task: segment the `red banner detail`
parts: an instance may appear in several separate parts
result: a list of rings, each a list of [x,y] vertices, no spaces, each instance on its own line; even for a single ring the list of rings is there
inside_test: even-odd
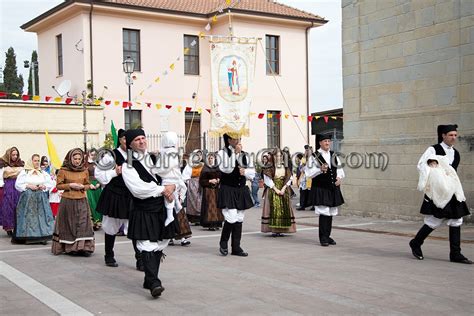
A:
[[[207,109],[205,110],[209,113],[211,113],[211,109]]]
[[[328,123],[329,117],[327,116],[322,117],[324,118],[325,123]]]
[[[309,116],[307,117],[309,122],[312,122],[313,118],[313,116]]]
[[[46,102],[48,102],[53,98],[50,96],[46,96],[45,99]]]
[[[73,98],[66,98],[65,102],[66,104],[70,104],[73,100]]]
[[[165,106],[167,109],[171,109],[172,107],[172,105],[167,105]]]
[[[259,113],[258,116],[259,119],[263,119],[264,115],[264,113]]]
[[[28,101],[30,97],[27,95],[22,95],[22,100],[24,101]]]
[[[105,103],[106,105],[110,105],[111,103],[111,101],[110,100],[106,100]]]
[[[4,92],[0,92],[0,97],[6,97],[7,95],[8,94]]]
[[[187,112],[191,112],[192,108],[193,107],[186,107],[185,111]]]
[[[277,114],[275,115],[277,119],[280,119],[282,115],[281,114],[280,112],[279,114]]]
[[[147,102],[146,104],[149,109],[151,107],[151,103]]]

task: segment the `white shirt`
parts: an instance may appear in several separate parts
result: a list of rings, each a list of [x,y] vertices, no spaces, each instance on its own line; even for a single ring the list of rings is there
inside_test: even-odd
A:
[[[320,164],[314,156],[310,156],[305,167],[304,168],[305,176],[308,177],[313,178],[322,173],[320,169]],[[318,151],[324,159],[328,165],[329,168],[331,168],[331,158],[330,151],[325,151],[320,148]],[[336,177],[342,179],[345,177],[345,174],[341,166],[341,165],[340,161],[338,157],[336,157],[337,161],[337,167],[338,165]]]
[[[111,169],[101,169],[101,167],[100,166],[96,166],[95,170],[94,175],[98,182],[103,186],[107,185],[113,178],[118,176],[116,172],[115,168]],[[111,154],[107,153],[107,154],[103,156],[98,165],[102,165],[103,166],[111,164],[114,162],[114,158]],[[125,160],[127,159],[127,154],[123,149],[119,147],[118,150],[122,155]]]
[[[434,147],[430,145],[426,150],[421,157],[418,163],[417,168],[419,172],[421,172],[426,173],[428,169],[425,168],[429,168],[426,162],[427,162],[428,158],[434,155],[436,155],[436,151]],[[439,143],[444,150],[446,154],[446,157],[450,165],[453,163],[454,159],[454,155],[455,153],[454,148],[449,146],[443,142]]]
[[[158,185],[153,181],[149,183],[145,182],[140,178],[138,173],[135,168],[125,163],[122,166],[122,174],[125,184],[133,196],[140,199],[144,199],[152,197],[156,197],[160,196],[164,190],[164,186]],[[148,152],[145,152],[144,158],[140,159],[139,161],[148,172],[156,179],[155,175],[151,171],[151,169],[154,165],[152,161]],[[137,153],[133,152],[134,157],[137,157]]]
[[[0,188],[4,186],[3,174],[4,168],[2,168],[4,167],[0,168]]]
[[[46,172],[42,171],[38,173],[33,173],[31,170],[29,171],[22,170],[18,176],[15,183],[15,187],[18,191],[22,192],[27,190],[27,185],[43,185],[47,188],[43,192],[47,192],[56,186],[56,181],[52,180],[50,175]]]
[[[218,156],[219,168],[221,172],[228,174],[232,173],[236,165],[235,162],[239,160],[242,154],[243,153],[235,154],[235,150],[232,146],[228,146],[228,147],[231,151],[231,156],[229,157],[227,153],[224,149],[220,150],[217,154]],[[245,176],[248,180],[252,180],[255,176],[255,169],[253,168],[246,168],[245,171]]]
[[[268,176],[264,174],[264,182],[268,187],[272,189],[275,185],[274,184],[273,179]],[[284,177],[286,173],[286,169],[283,167],[279,168],[276,168],[275,173],[275,177]],[[290,178],[285,185],[288,187],[291,185],[292,180],[292,176],[290,176]]]

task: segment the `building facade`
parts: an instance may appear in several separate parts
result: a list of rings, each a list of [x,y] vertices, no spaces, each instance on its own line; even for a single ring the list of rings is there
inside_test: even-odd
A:
[[[72,81],[70,95],[79,95],[91,79],[93,83],[94,95],[109,100],[128,100],[128,92],[122,67],[122,63],[127,56],[132,56],[136,63],[131,95],[132,105],[132,121],[138,120],[149,134],[159,134],[170,129],[198,144],[196,134],[201,135],[210,128],[210,114],[204,110],[210,108],[211,94],[209,38],[198,35],[229,35],[229,18],[226,1],[158,1],[124,0],[82,1],[78,0],[65,2],[22,26],[25,31],[37,33],[38,39],[40,90],[41,95],[55,94],[52,86],[57,86],[65,79]],[[289,112],[286,101],[294,114],[309,115],[308,74],[308,33],[311,28],[323,25],[327,21],[316,15],[297,10],[272,1],[262,0],[251,1],[243,0],[230,9],[233,35],[239,37],[258,37],[253,101],[250,125],[251,136],[243,139],[245,150],[254,151],[267,146],[286,146],[300,150],[309,140],[309,125],[307,120],[292,116],[286,119],[278,113]],[[123,106],[112,103],[105,106],[104,130],[108,129],[111,119],[117,127],[128,127],[128,112]],[[264,113],[264,119],[258,118],[259,113]],[[186,107],[192,107],[191,112],[185,112]],[[271,75],[270,66],[277,75]],[[198,108],[204,109],[201,113],[196,113]],[[161,109],[157,109],[156,104],[160,104]],[[165,105],[173,105],[169,110]]]
[[[418,160],[427,147],[437,142],[436,129],[438,124],[458,124],[459,141],[456,147],[461,153],[461,163],[458,170],[471,211],[474,206],[474,154],[474,92],[474,2],[459,0],[388,0],[384,1],[362,0],[342,0],[342,14],[344,109],[344,138],[342,150],[345,154],[359,153],[351,165],[356,166],[356,159],[367,159],[367,153],[387,153],[382,160],[388,159],[388,167],[384,170],[374,167],[374,162],[358,167],[346,168],[346,179],[343,187],[346,201],[345,212],[354,214],[392,218],[414,218],[418,216],[423,194],[417,190],[418,174],[416,167]]]

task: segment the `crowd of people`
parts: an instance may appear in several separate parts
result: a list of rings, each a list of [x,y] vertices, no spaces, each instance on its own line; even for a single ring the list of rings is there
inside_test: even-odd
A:
[[[332,222],[344,200],[340,189],[345,174],[337,154],[331,150],[331,138],[326,135],[318,135],[316,152],[307,144],[304,153],[297,155],[294,166],[288,148],[268,149],[256,165],[250,161],[238,135],[223,134],[224,146],[219,152],[196,151],[185,159],[178,155],[178,138],[175,132],[165,132],[159,153],[149,153],[146,135],[143,129],[131,129],[127,131],[120,129],[117,148],[99,156],[97,151],[91,150],[86,153],[79,148],[70,149],[58,171],[49,165],[47,157],[34,154],[24,164],[17,147],[10,147],[0,161],[0,224],[11,238],[12,243],[46,243],[52,239],[51,251],[55,255],[64,254],[89,257],[95,250],[94,231],[103,229],[105,244],[104,264],[109,267],[119,267],[114,252],[115,238],[121,232],[131,238],[136,260],[136,268],[145,274],[143,286],[156,298],[165,290],[158,276],[164,249],[176,240],[183,246],[188,246],[192,235],[191,224],[213,231],[222,230],[218,248],[221,255],[248,256],[241,243],[245,211],[253,207],[262,207],[261,231],[278,238],[297,231],[295,213],[291,200],[295,195],[291,186],[296,185],[300,192],[299,211],[311,207],[319,217],[319,244],[324,247],[337,245],[331,236]],[[419,189],[425,193],[421,213],[425,215],[425,224],[409,244],[416,259],[423,259],[421,247],[425,238],[444,222],[450,227],[451,262],[473,263],[461,254],[460,241],[460,228],[463,217],[469,214],[461,184],[456,172],[461,157],[453,147],[457,136],[456,125],[443,125],[438,130],[439,142],[424,153],[418,165],[420,176]],[[260,202],[258,191],[263,188]]]

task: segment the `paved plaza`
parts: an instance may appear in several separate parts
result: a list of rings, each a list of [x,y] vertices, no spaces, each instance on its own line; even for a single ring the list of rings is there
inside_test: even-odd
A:
[[[118,237],[115,252],[119,268],[104,267],[103,230],[96,233],[96,252],[90,257],[52,256],[49,245],[12,245],[4,232],[0,232],[0,315],[49,315],[60,314],[83,315],[142,315],[146,314],[177,315],[338,315],[342,314],[471,315],[474,311],[474,265],[449,263],[448,229],[444,228],[435,231],[423,247],[425,261],[418,261],[412,257],[407,243],[420,226],[421,222],[340,216],[334,219],[333,237],[337,242],[337,246],[321,247],[317,241],[317,218],[312,211],[296,211],[298,232],[290,236],[275,238],[259,232],[260,207],[247,210],[242,246],[250,255],[246,258],[231,256],[223,257],[218,254],[219,231],[211,232],[194,226],[192,244],[188,247],[176,246],[166,249],[167,256],[161,267],[160,277],[166,290],[159,299],[152,299],[148,291],[142,288],[143,272],[136,271],[132,246],[126,237]],[[462,232],[463,252],[468,258],[474,259],[474,226],[465,225]]]

